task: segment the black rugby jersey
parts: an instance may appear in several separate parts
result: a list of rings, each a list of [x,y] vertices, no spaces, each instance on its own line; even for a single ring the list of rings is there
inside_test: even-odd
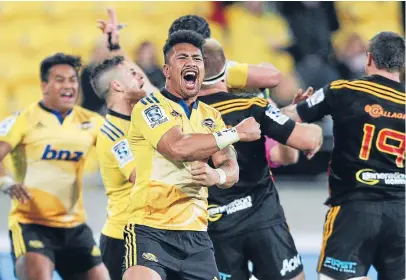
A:
[[[352,200],[404,199],[406,179],[404,170],[405,148],[405,107],[406,101],[404,85],[378,75],[374,75],[356,80],[338,80],[317,91],[309,99],[298,104],[297,109],[299,115],[303,121],[310,122],[319,120],[326,115],[331,115],[333,119],[334,146],[330,168],[329,180],[330,196],[325,204],[336,205]]]
[[[269,136],[281,143],[285,144],[295,126],[295,122],[284,115],[276,108],[268,104],[265,99],[236,96],[226,92],[222,92],[198,98],[200,100],[216,109],[220,112],[225,123],[229,127],[235,126],[244,119],[253,116],[261,126],[262,136],[259,140],[252,142],[239,142],[234,144],[237,154],[237,158],[240,170],[238,182],[231,189],[222,189],[215,187],[209,188],[209,233],[217,237],[240,233],[247,229],[269,226],[269,222],[276,223],[284,221],[284,216],[265,156],[265,135]]]

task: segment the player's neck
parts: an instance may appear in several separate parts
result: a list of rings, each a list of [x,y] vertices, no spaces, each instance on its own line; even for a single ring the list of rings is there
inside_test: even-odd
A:
[[[377,75],[382,76],[386,78],[394,81],[400,83],[400,74],[399,72],[395,72],[391,73],[384,70],[374,69],[376,70],[369,71],[371,72],[367,74],[370,76],[373,75]]]
[[[111,102],[107,103],[107,108],[115,112],[126,116],[130,116],[132,111],[133,106],[132,106],[126,102],[116,102],[114,103]]]
[[[44,107],[48,109],[58,113],[60,114],[62,118],[64,118],[73,110],[71,109],[63,110],[59,108],[58,108],[51,103],[46,100],[47,99],[43,99],[41,102]]]

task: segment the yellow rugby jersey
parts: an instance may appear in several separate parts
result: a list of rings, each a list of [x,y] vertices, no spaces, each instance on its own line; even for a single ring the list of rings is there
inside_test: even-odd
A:
[[[208,189],[192,183],[192,179],[189,162],[175,162],[168,159],[157,151],[157,145],[162,136],[173,127],[178,125],[185,134],[196,133],[212,133],[224,129],[225,125],[219,112],[202,102],[196,101],[190,110],[184,101],[172,95],[164,89],[141,99],[133,109],[128,139],[135,158],[136,168],[136,181],[130,196],[131,201],[129,222],[160,229],[175,230],[184,230],[203,231],[207,230],[207,222],[208,218],[207,203]]]
[[[247,82],[248,76],[248,64],[239,63],[234,61],[228,61],[227,64],[227,68],[226,77],[227,87],[230,88],[241,89],[245,87]]]
[[[106,116],[106,119],[100,130],[98,135],[96,149],[103,181],[108,199],[107,212],[107,219],[101,232],[107,236],[118,239],[123,239],[123,230],[128,220],[128,216],[129,198],[133,184],[129,180],[132,172],[135,167],[135,162],[126,137],[130,126],[130,116],[126,116],[113,111],[109,110]]]
[[[0,124],[0,140],[9,143],[13,148],[12,155],[15,173],[15,180],[24,184],[32,195],[32,199],[26,204],[19,203],[13,199],[9,219],[9,226],[13,226],[14,222],[39,224],[44,226],[69,228],[84,223],[86,219],[82,196],[82,181],[84,165],[87,154],[96,141],[96,136],[103,119],[100,115],[77,106],[63,120],[59,113],[49,109],[40,103],[35,103],[20,113],[9,117]]]

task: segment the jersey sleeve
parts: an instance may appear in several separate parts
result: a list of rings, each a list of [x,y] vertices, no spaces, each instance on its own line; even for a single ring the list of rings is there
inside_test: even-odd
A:
[[[285,145],[295,126],[295,122],[285,115],[276,107],[270,104],[265,107],[255,106],[254,109],[256,112],[254,113],[256,119],[260,124],[262,134],[267,136],[275,140],[280,143]]]
[[[235,62],[229,61],[227,66],[226,79],[228,88],[238,88],[240,89],[245,87],[247,82],[248,74],[248,64],[243,64]]]
[[[226,127],[226,125],[223,119],[222,118],[221,113],[217,112],[216,111],[215,118],[215,129],[214,127],[213,133],[218,132],[225,129]]]
[[[297,112],[303,122],[312,122],[320,120],[325,116],[331,114],[331,108],[330,104],[332,104],[333,94],[332,90],[331,90],[329,85],[316,91],[312,96],[305,100],[301,102],[297,105]]]
[[[159,141],[165,133],[175,126],[178,125],[176,121],[172,116],[170,111],[164,104],[160,103],[147,103],[146,106],[142,100],[134,107],[131,118],[131,126],[130,130],[137,131],[156,149]]]
[[[19,114],[13,114],[5,119],[1,122],[0,123],[0,141],[6,142],[11,145],[13,149],[21,142],[26,132],[27,128],[27,123],[25,115]]]

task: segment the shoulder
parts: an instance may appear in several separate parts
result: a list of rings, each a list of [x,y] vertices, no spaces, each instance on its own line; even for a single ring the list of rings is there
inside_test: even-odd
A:
[[[100,114],[84,108],[80,106],[76,105],[74,108],[76,114],[78,114],[79,118],[82,120],[95,120],[103,122],[102,121],[105,119]]]
[[[199,109],[205,117],[206,116],[212,116],[217,118],[221,118],[221,113],[215,108],[207,104],[202,101],[199,101]]]

